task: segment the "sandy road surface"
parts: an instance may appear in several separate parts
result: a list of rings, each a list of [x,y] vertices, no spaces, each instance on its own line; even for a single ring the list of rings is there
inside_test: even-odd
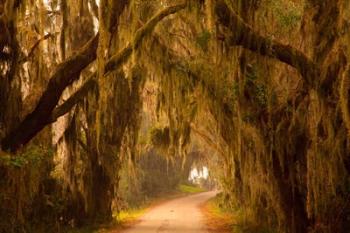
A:
[[[167,202],[154,208],[147,213],[141,218],[141,222],[126,230],[122,233],[207,233],[202,214],[199,208],[200,205],[205,202],[209,199],[215,196],[216,192],[207,192],[180,198]]]

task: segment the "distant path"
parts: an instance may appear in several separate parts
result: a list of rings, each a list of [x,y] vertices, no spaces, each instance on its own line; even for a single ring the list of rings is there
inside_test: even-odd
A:
[[[199,206],[204,203],[211,198],[215,196],[216,192],[207,192],[180,198],[175,199],[160,205],[152,209],[141,218],[141,222],[122,232],[123,233],[207,233],[205,224]]]

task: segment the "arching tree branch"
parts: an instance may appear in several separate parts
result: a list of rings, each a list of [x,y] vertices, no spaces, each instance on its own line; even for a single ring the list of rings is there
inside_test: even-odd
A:
[[[53,110],[50,123],[51,123],[55,122],[58,118],[64,115],[70,111],[74,106],[85,98],[89,92],[95,88],[97,88],[97,83],[95,79],[94,80],[94,76],[97,76],[95,72],[82,86],[79,90],[78,90],[62,104],[58,106]]]
[[[105,75],[108,75],[108,73],[120,67],[121,63],[122,64],[131,56],[133,49],[137,49],[141,44],[142,40],[153,31],[156,26],[161,20],[170,15],[174,14],[183,9],[188,5],[184,3],[185,4],[181,4],[173,6],[168,7],[161,11],[150,19],[146,24],[139,29],[138,29],[134,38],[132,42],[128,44],[125,48],[115,55],[113,55],[107,63],[105,69]]]
[[[49,39],[47,38],[51,38],[55,36],[54,35],[50,33],[47,34],[43,36],[43,37],[36,41],[34,45],[32,46],[27,55],[28,56],[23,57],[19,62],[19,63],[23,63],[27,61],[28,61],[28,60],[33,54],[36,49],[40,44],[43,41]]]
[[[56,70],[50,79],[47,88],[43,93],[36,107],[33,112],[26,116],[24,120],[20,123],[18,127],[11,132],[2,140],[1,145],[3,150],[8,150],[14,152],[20,147],[28,142],[49,123],[51,122],[51,115],[53,110],[57,104],[64,90],[75,81],[79,79],[80,72],[92,62],[96,59],[96,53],[99,35],[97,34],[94,38],[89,41],[79,52],[69,58],[58,66]]]
[[[202,138],[207,145],[212,148],[223,156],[226,154],[227,154],[221,147],[221,146],[214,142],[203,130],[199,129],[196,124],[191,123],[191,128],[193,132],[197,135]]]
[[[107,63],[107,67],[105,70],[105,75],[114,70],[117,69],[128,60],[132,53],[133,49],[137,49],[140,45],[144,37],[151,33],[157,24],[168,15],[173,14],[180,10],[185,8],[187,4],[182,4],[180,5],[172,6],[165,9],[160,12],[151,19],[142,27],[137,31],[133,41],[134,42],[130,44],[118,53],[110,58],[110,59]],[[96,81],[91,76],[82,87],[73,95],[60,106],[55,109],[52,114],[51,118],[51,122],[55,121],[61,116],[69,112],[71,108],[88,94],[88,91],[95,87]],[[95,76],[96,72],[92,75]]]
[[[264,37],[260,35],[256,32],[237,15],[234,11],[229,8],[223,0],[217,0],[215,7],[215,12],[221,25],[222,25],[227,29],[224,36],[227,43],[231,46],[240,46],[251,51],[270,58],[276,59],[295,68],[305,80],[306,84],[314,87],[318,80],[319,74],[319,69],[316,64],[303,53],[297,49],[291,46],[283,44],[275,40]]]
[[[39,132],[47,125],[53,122],[72,108],[76,104],[77,100],[82,98],[86,95],[87,91],[84,89],[74,95],[70,101],[65,103],[59,107],[55,108],[64,90],[75,81],[79,79],[80,72],[92,62],[96,59],[96,52],[98,44],[98,34],[93,38],[77,54],[69,58],[64,62],[60,64],[50,79],[47,89],[45,90],[40,99],[38,104],[32,113],[26,116],[16,129],[9,133],[1,142],[2,150],[6,150],[14,152],[27,143]],[[121,51],[115,55],[111,57],[104,71],[105,75],[118,68],[128,60],[134,49],[139,47],[143,39],[153,31],[155,27],[162,19],[183,9],[188,5],[186,4],[180,4],[174,6],[168,7],[161,11],[153,17],[142,27],[138,30],[133,41]]]

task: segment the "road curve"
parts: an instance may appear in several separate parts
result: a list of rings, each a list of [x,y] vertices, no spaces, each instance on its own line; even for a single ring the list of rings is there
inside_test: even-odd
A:
[[[128,229],[122,232],[125,233],[207,233],[205,225],[202,214],[199,207],[200,205],[216,195],[216,192],[207,192],[203,193],[192,195],[185,197],[175,199],[160,205],[152,209],[141,218],[139,223]]]

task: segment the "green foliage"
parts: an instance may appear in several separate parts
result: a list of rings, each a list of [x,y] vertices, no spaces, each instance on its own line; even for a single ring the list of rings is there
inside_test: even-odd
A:
[[[25,227],[30,229],[38,225],[42,226],[52,222],[58,212],[56,208],[58,203],[54,200],[59,194],[55,192],[55,181],[49,177],[52,166],[53,153],[51,148],[45,148],[31,144],[27,147],[23,148],[21,152],[16,155],[12,155],[4,154],[0,156],[0,170],[2,175],[0,178],[0,204],[3,208],[0,208],[0,216],[2,216],[0,223],[0,233],[4,228],[11,232],[11,226],[15,221],[18,228]],[[17,217],[19,210],[23,216],[22,222],[18,222]],[[43,232],[36,229],[28,232]],[[28,215],[31,219],[29,225]],[[18,200],[12,197],[20,197]]]
[[[222,193],[218,193],[217,196],[209,200],[208,204],[211,212],[216,215],[218,216],[222,216],[226,214],[231,214],[233,210],[227,207],[229,206],[224,203],[223,204]]]
[[[236,100],[238,98],[239,94],[239,83],[236,81],[234,81],[232,87],[231,96],[232,100]]]
[[[198,45],[203,51],[207,51],[208,49],[209,42],[211,38],[211,33],[207,30],[205,30],[198,35],[197,36],[196,41]]]
[[[146,208],[132,208],[130,209],[122,210],[119,212],[115,214],[115,219],[116,219],[118,223],[123,223],[127,222],[132,221],[140,217],[146,212]]]
[[[246,82],[246,87],[250,93],[254,96],[254,101],[259,105],[257,106],[263,107],[263,108],[267,106],[267,86],[263,83],[262,83],[260,79],[261,79],[259,72],[259,68],[256,66],[250,66],[246,73],[246,77],[245,84]]]
[[[203,192],[205,191],[204,189],[195,185],[184,184],[180,184],[178,187],[178,190],[183,193],[191,194]]]
[[[26,148],[24,152],[20,154],[15,156],[8,154],[6,154],[2,156],[0,156],[0,165],[2,165],[8,167],[17,168],[21,168],[27,166],[37,166],[41,162],[48,157],[52,157],[53,155],[53,150],[51,149],[45,149],[39,146],[33,146],[33,145]]]
[[[281,26],[287,28],[294,28],[298,23],[301,19],[301,15],[296,12],[292,11],[288,13],[290,14],[283,15],[282,13],[279,17]]]
[[[262,84],[256,84],[255,97],[257,101],[260,106],[265,107],[267,106],[267,89],[266,85]]]
[[[209,209],[211,215],[213,215],[218,218],[222,218],[224,222],[224,220],[229,221],[233,233],[277,233],[267,226],[257,224],[256,222],[249,221],[248,217],[250,214],[250,210],[248,209],[238,207],[232,208],[228,205],[227,206],[227,201],[223,193],[219,193],[218,195],[210,200],[207,205]]]
[[[22,157],[14,157],[10,155],[6,155],[1,157],[0,158],[0,162],[1,164],[6,166],[9,167],[21,168],[22,167],[26,164],[28,164],[28,160]]]
[[[290,1],[280,0],[270,0],[269,4],[271,4],[271,9],[272,7],[273,11],[277,18],[279,26],[283,29],[286,30],[291,30],[298,26],[301,20],[302,16],[302,7],[298,6],[297,4]]]

